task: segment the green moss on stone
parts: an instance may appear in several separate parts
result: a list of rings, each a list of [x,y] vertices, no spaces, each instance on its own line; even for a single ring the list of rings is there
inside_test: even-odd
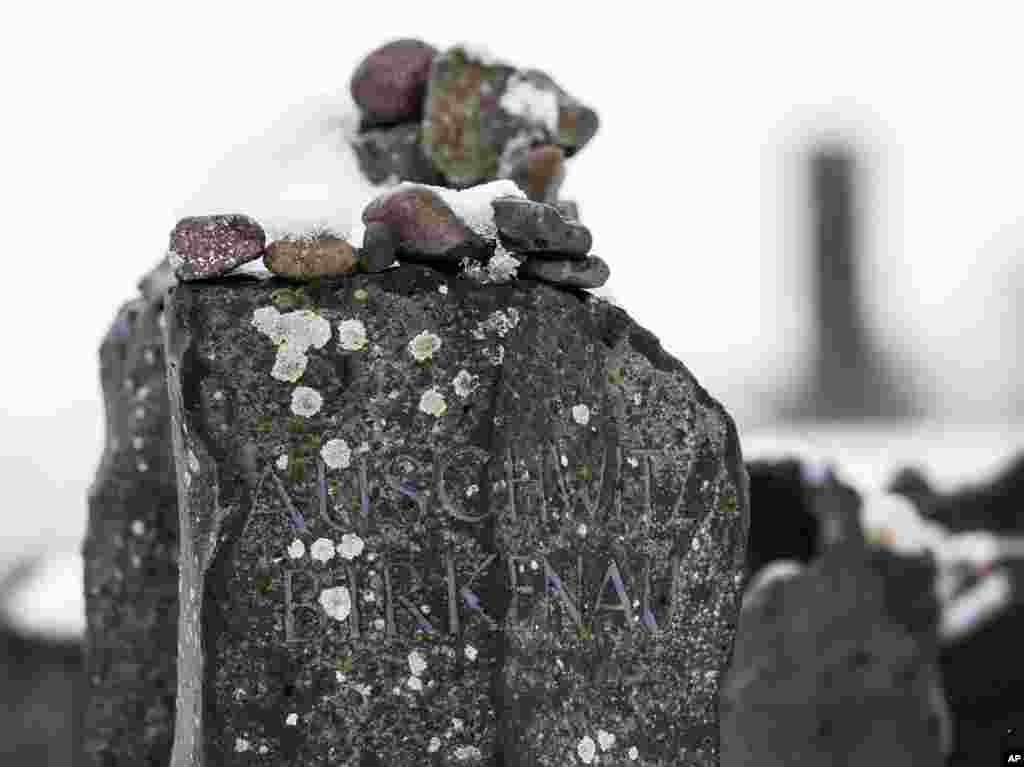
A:
[[[621,368],[613,368],[609,370],[607,375],[609,383],[613,385],[622,385],[624,382],[624,377]]]
[[[255,588],[262,594],[266,594],[271,590],[273,581],[272,577],[267,574],[260,574],[255,577]]]
[[[592,471],[588,464],[579,464],[576,469],[576,476],[578,480],[587,481],[592,478]]]

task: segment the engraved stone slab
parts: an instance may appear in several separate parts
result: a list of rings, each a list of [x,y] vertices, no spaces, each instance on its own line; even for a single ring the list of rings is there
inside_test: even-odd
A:
[[[101,378],[106,410],[106,442],[101,464],[89,492],[89,521],[83,548],[86,616],[85,651],[87,697],[81,738],[86,765],[166,765],[170,758],[174,713],[178,606],[177,491],[172,448],[161,320],[163,297],[148,277],[147,295],[123,305],[100,348]]]
[[[307,285],[299,295],[276,280],[241,279],[178,286],[169,301],[167,343],[182,528],[182,591],[178,710],[173,765],[516,765],[573,764],[716,765],[718,746],[717,695],[733,646],[749,517],[746,477],[731,417],[650,334],[609,303],[528,280],[483,286],[409,263],[396,269]]]

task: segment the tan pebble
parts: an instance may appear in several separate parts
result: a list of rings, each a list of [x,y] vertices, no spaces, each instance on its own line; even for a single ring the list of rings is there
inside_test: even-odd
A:
[[[343,239],[331,237],[304,240],[277,240],[267,247],[264,257],[264,265],[273,273],[286,278],[298,280],[307,280],[325,276],[351,273],[355,271],[357,260],[356,248]]]

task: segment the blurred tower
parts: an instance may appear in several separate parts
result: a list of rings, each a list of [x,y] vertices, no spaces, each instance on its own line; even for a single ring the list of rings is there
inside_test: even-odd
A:
[[[812,149],[807,166],[810,177],[809,221],[812,244],[812,289],[814,348],[810,376],[801,394],[784,412],[789,418],[801,420],[852,420],[868,418],[898,419],[915,415],[908,375],[896,376],[888,359],[872,338],[864,321],[858,278],[861,223],[858,219],[858,171],[855,153],[849,147],[841,145],[818,145]]]

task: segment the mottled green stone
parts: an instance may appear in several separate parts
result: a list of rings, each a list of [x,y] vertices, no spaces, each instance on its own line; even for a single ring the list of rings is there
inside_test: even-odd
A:
[[[733,421],[651,334],[609,303],[527,279],[489,286],[447,277],[423,265],[405,264],[394,270],[308,285],[310,309],[331,323],[332,339],[321,349],[310,349],[308,367],[295,385],[270,378],[277,348],[251,323],[281,284],[244,278],[178,286],[171,297],[167,334],[182,531],[182,616],[174,767],[209,765],[560,765],[581,763],[578,749],[595,743],[602,764],[628,764],[631,747],[646,766],[717,765],[719,679],[729,663],[739,602],[749,514],[745,473]],[[357,352],[339,348],[338,324],[354,318],[364,322],[368,343]],[[324,398],[319,412],[304,418],[289,411],[295,387],[312,387]],[[424,330],[442,339],[427,365],[417,365],[408,343]],[[276,458],[298,447],[306,470],[300,479],[276,468]],[[348,589],[351,611],[332,618],[319,601]],[[349,453],[310,452],[311,438],[346,441]],[[324,537],[338,548],[326,562],[313,558]],[[214,408],[213,391],[224,391],[226,408]],[[621,382],[608,384],[610,370],[620,370]],[[304,543],[302,557],[293,557],[296,538]]]

